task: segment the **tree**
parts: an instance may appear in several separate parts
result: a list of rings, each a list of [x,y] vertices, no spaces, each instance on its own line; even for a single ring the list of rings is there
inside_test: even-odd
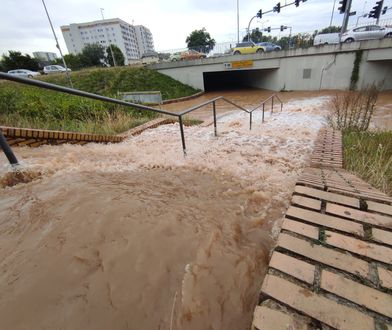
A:
[[[324,28],[321,30],[319,31],[315,31],[320,34],[327,33],[340,33],[341,29],[341,27],[339,26],[331,26]]]
[[[250,40],[256,43],[270,41],[269,39],[272,37],[267,36],[263,36],[263,33],[258,29],[260,28],[255,28],[257,29],[253,29],[250,35]],[[247,33],[243,38],[242,42],[249,41],[249,34]]]
[[[214,39],[212,39],[210,35],[206,30],[204,27],[200,30],[196,30],[192,31],[190,35],[186,38],[186,41],[188,49],[192,49],[201,52],[205,53],[209,53],[214,47],[216,43]]]
[[[111,44],[111,49],[109,45],[106,49],[107,56],[106,59],[107,59],[107,63],[111,65],[111,66],[115,66],[114,65],[111,51],[112,49],[115,60],[117,66],[124,66],[125,60],[124,56],[120,48],[113,44]]]
[[[2,59],[1,62],[1,66],[4,71],[6,71],[18,69],[25,69],[35,71],[39,70],[39,64],[37,60],[33,58],[29,55],[28,54],[22,55],[22,53],[18,51],[9,51],[9,52],[8,56],[4,54]]]
[[[105,51],[104,47],[97,43],[93,43],[95,44],[89,44],[84,47],[81,54],[80,54],[83,67],[100,66],[102,66],[105,62]]]
[[[67,66],[68,67],[73,70],[78,70],[82,68],[83,68],[83,63],[82,59],[81,54],[75,54],[77,55],[71,54],[67,54],[63,56]],[[63,66],[63,62],[62,59],[58,59],[56,60],[57,64],[58,64]]]

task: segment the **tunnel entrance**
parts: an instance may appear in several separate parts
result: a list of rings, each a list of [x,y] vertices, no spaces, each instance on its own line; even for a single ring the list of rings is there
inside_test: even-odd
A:
[[[264,69],[262,70],[232,70],[228,71],[208,72],[204,72],[203,75],[204,89],[206,92],[211,91],[223,90],[247,88],[267,88],[267,83],[266,81],[269,75],[273,70],[267,69],[269,70]]]

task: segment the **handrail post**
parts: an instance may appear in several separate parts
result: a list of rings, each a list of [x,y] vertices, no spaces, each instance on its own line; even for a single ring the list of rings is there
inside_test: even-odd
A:
[[[216,138],[217,135],[217,125],[216,110],[216,105],[214,100],[213,102],[213,110],[214,126],[214,132]]]
[[[271,115],[273,113],[274,101],[274,96],[272,96],[271,103]]]
[[[183,122],[181,114],[179,117],[179,121],[181,137],[183,150],[184,158],[187,155],[186,150],[185,139],[184,135]]]
[[[250,114],[250,127],[249,125],[251,131],[252,127],[252,117],[253,111],[251,111]]]
[[[0,130],[0,146],[11,165],[14,166],[19,164],[17,159],[7,141],[3,133],[1,127]]]
[[[264,117],[265,107],[265,103],[263,103],[262,117],[262,123],[264,123]]]
[[[280,100],[281,106],[281,113],[283,109],[283,104]]]

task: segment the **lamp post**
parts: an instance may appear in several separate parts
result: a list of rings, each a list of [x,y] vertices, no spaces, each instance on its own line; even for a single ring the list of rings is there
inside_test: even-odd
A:
[[[73,86],[71,78],[63,55],[54,29],[44,0],[42,0],[43,5],[47,16],[52,30],[52,32],[56,42],[56,46],[58,49],[60,53],[64,67],[66,71],[66,75],[67,77],[71,88],[73,88]]]
[[[105,35],[106,38],[108,43],[109,43],[109,46],[111,54],[113,60],[113,64],[115,68],[117,65],[116,66],[116,61],[114,55],[111,43],[109,42],[109,38],[107,36],[106,31],[103,25],[103,22],[102,23],[102,28],[103,28]],[[102,21],[103,21],[104,21],[104,13],[103,15],[104,8],[100,8],[101,13],[102,17]]]
[[[330,25],[329,25],[331,28],[332,24],[334,13],[335,8],[336,0],[334,0],[334,1],[332,12],[331,14]]]
[[[237,43],[239,43],[239,0],[237,0]]]

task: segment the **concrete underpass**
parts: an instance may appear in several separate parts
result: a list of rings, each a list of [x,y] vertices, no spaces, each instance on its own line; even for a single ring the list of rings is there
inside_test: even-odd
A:
[[[268,79],[268,77],[271,73],[272,69],[261,69],[257,70],[244,70],[209,72],[204,72],[203,77],[204,89],[206,92],[220,90],[237,89],[253,87],[257,87],[256,80],[259,84],[263,80]]]

